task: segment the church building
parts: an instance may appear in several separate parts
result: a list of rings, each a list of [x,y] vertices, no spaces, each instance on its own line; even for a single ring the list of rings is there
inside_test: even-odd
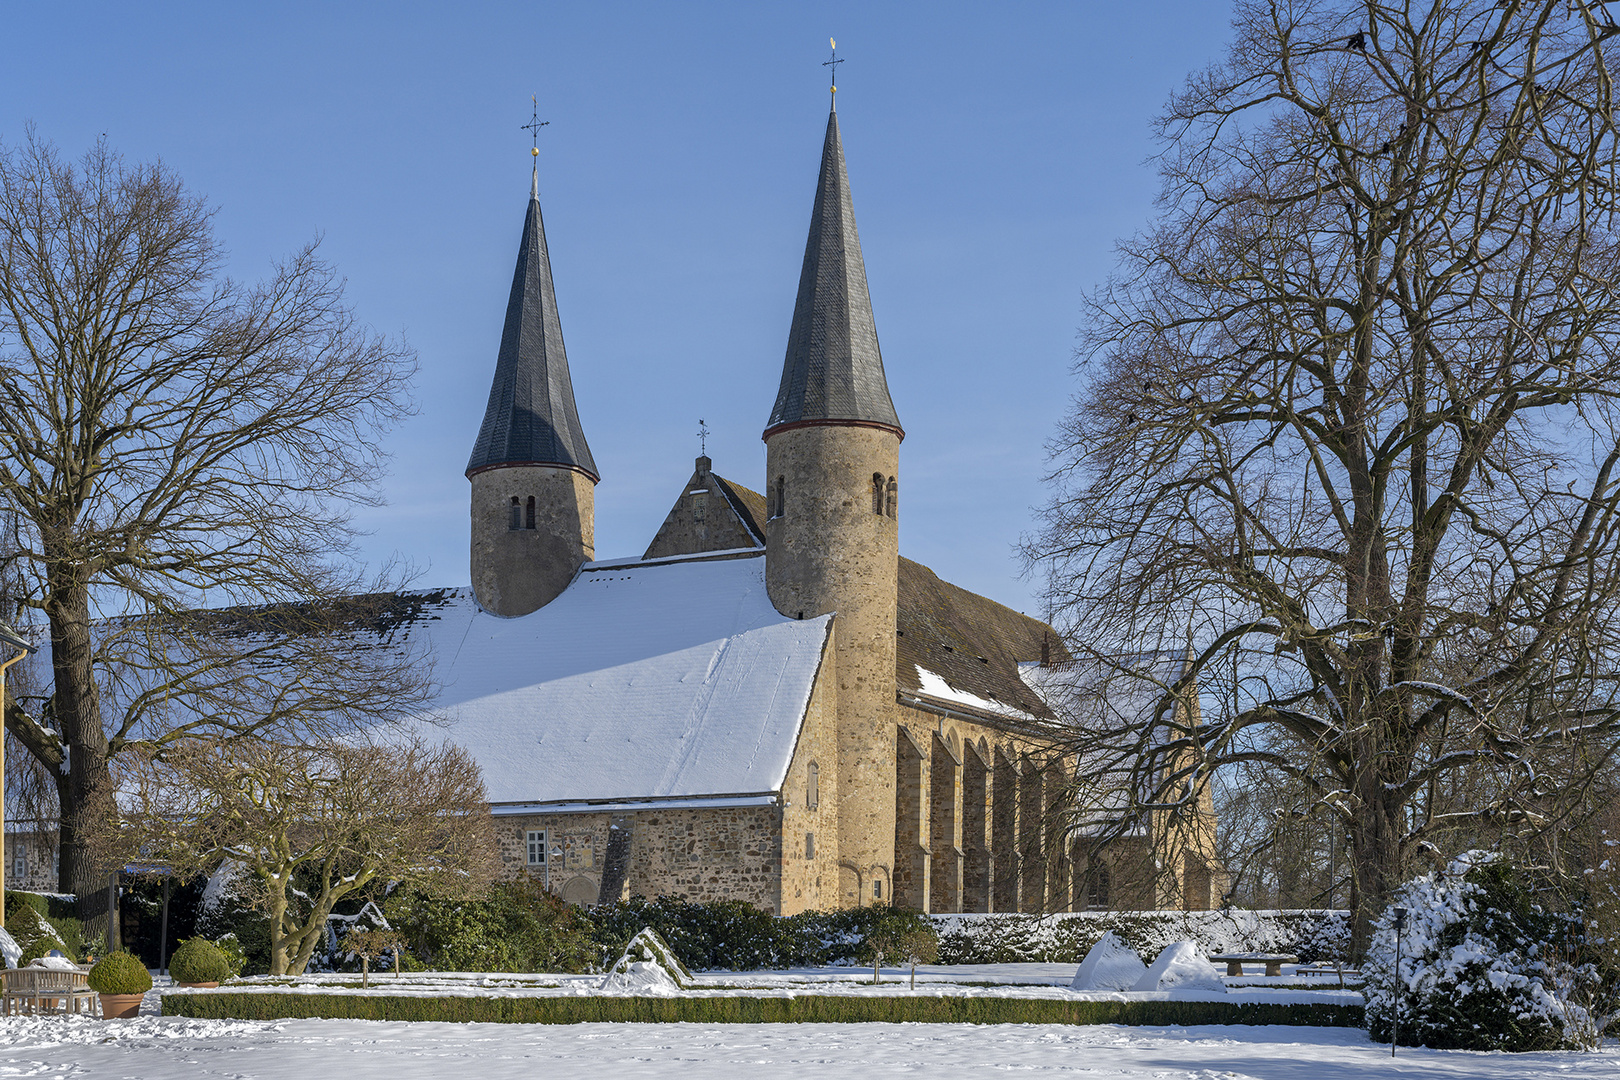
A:
[[[1043,679],[1074,664],[1052,627],[953,585],[899,554],[902,424],[889,391],[869,297],[836,111],[829,114],[800,280],[778,391],[765,422],[766,475],[741,481],[720,476],[703,455],[640,558],[596,560],[593,514],[598,473],[573,396],[535,174],[487,409],[470,457],[472,589],[415,593],[416,612],[397,632],[432,659],[439,692],[432,714],[482,764],[509,875],[533,875],[567,900],[593,903],[637,894],[744,900],[777,914],[879,903],[932,912],[1069,910],[1095,906],[1208,908],[1216,896],[1207,843],[1179,849],[1169,876],[1151,872],[1148,839],[1093,849],[1063,812],[1079,766],[1060,749],[1066,723],[1042,690]]]

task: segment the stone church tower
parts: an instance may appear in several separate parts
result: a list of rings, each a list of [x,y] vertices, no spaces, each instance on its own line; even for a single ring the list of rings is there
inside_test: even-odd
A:
[[[465,473],[471,483],[471,579],[478,603],[494,614],[511,617],[532,613],[560,594],[584,562],[594,557],[594,487],[600,478],[579,421],[559,319],[540,204],[536,168],[487,410]]]
[[[841,907],[891,900],[895,856],[896,652],[898,555],[898,453],[903,434],[888,390],[873,318],[835,108],[829,115],[819,179],[779,391],[765,431],[768,503],[766,577],[769,599],[782,614],[803,619],[835,612],[833,637],[836,675],[839,896]]]

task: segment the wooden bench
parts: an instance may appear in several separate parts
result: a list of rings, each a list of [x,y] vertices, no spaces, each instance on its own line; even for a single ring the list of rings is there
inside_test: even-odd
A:
[[[4,1015],[13,1015],[14,1004],[20,1013],[33,1014],[42,1011],[96,1014],[99,995],[88,987],[88,971],[26,967],[4,970]]]
[[[1269,977],[1281,976],[1281,964],[1286,963],[1298,963],[1298,957],[1293,955],[1252,953],[1250,954],[1226,954],[1209,957],[1213,961],[1227,964],[1227,977],[1239,977],[1243,975],[1242,964],[1247,963],[1264,963],[1264,974]]]

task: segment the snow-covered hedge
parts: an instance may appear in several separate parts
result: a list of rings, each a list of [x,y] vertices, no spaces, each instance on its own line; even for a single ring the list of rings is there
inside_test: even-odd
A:
[[[1422,876],[1401,887],[1387,912],[1376,921],[1364,968],[1367,1025],[1374,1040],[1391,1041],[1398,993],[1400,1044],[1449,1049],[1531,1051],[1585,1043],[1592,1020],[1580,1001],[1589,1000],[1598,980],[1596,967],[1587,960],[1582,923],[1577,917],[1546,910],[1535,898],[1525,877],[1502,855],[1475,851],[1459,857],[1442,873]],[[1397,974],[1393,908],[1398,906],[1408,910]]]
[[[1193,940],[1208,954],[1228,952],[1266,952],[1298,955],[1303,962],[1340,959],[1348,956],[1350,925],[1348,912],[1340,910],[1282,910],[1260,911],[1221,910],[1188,912],[1088,912],[1045,915],[1009,914],[932,915],[940,934],[940,962],[945,963],[1080,962],[1092,945],[1110,931],[1140,955],[1153,956],[1172,942]]]

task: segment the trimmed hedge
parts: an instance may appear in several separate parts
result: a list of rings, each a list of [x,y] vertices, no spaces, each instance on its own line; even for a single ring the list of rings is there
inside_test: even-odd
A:
[[[427,997],[306,993],[210,992],[162,995],[162,1015],[206,1019],[262,1020],[304,1018],[503,1023],[567,1024],[592,1022],[799,1023],[842,1023],[1119,1024],[1136,1026],[1255,1025],[1362,1027],[1362,1007],[1313,1003],[1286,1004],[1179,1001],[1072,1001],[971,996],[933,997],[800,995],[792,997]]]

